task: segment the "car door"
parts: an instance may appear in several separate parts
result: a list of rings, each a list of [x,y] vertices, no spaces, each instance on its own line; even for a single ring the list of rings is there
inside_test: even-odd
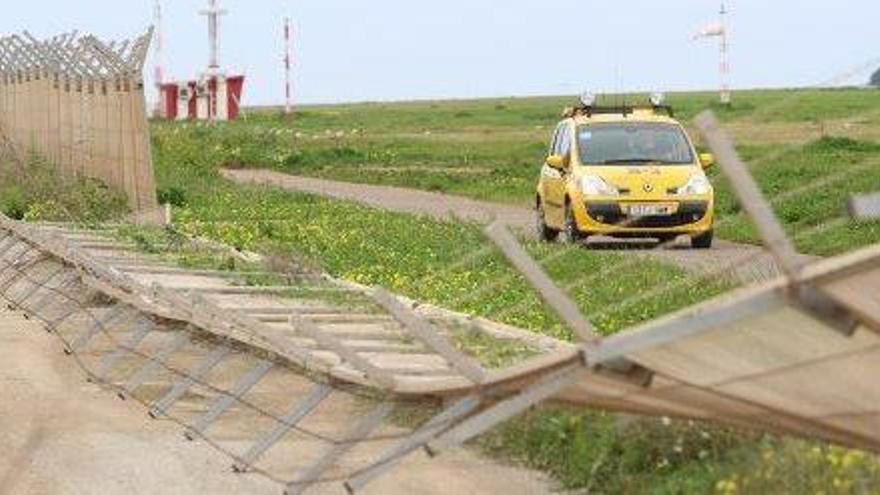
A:
[[[548,150],[540,165],[540,169],[538,181],[537,190],[539,197],[542,202],[541,206],[546,209],[546,206],[543,202],[546,197],[547,182],[554,177],[547,163],[547,158],[555,152],[557,140],[560,132],[560,126],[558,125],[552,133]]]
[[[566,186],[570,169],[561,170],[551,167],[545,163],[542,169],[544,188],[543,194],[545,213],[545,221],[549,226],[560,229],[564,226],[565,218],[564,208],[565,204]],[[571,129],[568,122],[563,122],[558,127],[549,154],[563,157],[567,164],[571,162]]]

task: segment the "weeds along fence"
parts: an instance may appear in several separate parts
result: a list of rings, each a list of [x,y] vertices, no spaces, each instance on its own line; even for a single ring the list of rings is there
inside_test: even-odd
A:
[[[42,159],[52,163],[66,176],[82,176],[96,178],[128,195],[132,210],[137,213],[157,211],[157,206],[143,80],[143,68],[152,36],[152,28],[139,37],[119,42],[105,42],[94,36],[72,32],[41,41],[27,32],[0,38],[0,136],[3,148],[17,160]]]

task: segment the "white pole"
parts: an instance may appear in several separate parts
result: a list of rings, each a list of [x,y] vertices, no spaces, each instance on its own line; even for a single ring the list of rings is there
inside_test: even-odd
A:
[[[205,79],[205,83],[209,88],[212,81],[216,83],[220,73],[219,58],[219,20],[220,16],[225,15],[226,11],[218,7],[218,0],[209,0],[208,9],[199,12],[208,18],[208,29],[210,52],[208,70]],[[217,111],[216,92],[212,92],[208,89],[208,120],[215,121]]]
[[[155,39],[155,62],[154,77],[157,90],[157,104],[156,115],[163,118],[167,117],[163,103],[162,85],[164,84],[164,58],[163,16],[162,11],[161,0],[155,0],[154,7]]]
[[[210,51],[209,62],[209,72],[213,74],[219,69],[219,39],[218,26],[219,12],[217,6],[217,0],[209,0],[209,7],[206,14],[208,18],[209,40]]]
[[[161,0],[155,0],[154,11],[155,35],[155,72],[154,74],[156,85],[159,86],[164,83],[164,68],[163,53],[164,49],[163,26],[163,18]]]
[[[284,58],[285,70],[285,114],[289,116],[292,114],[292,53],[292,29],[290,17],[285,17],[284,22],[284,34],[285,54]]]
[[[722,104],[727,105],[731,104],[730,75],[729,44],[728,32],[728,28],[726,20],[726,16],[728,12],[722,3],[720,14],[721,35],[720,58],[721,89],[720,94],[720,100]]]

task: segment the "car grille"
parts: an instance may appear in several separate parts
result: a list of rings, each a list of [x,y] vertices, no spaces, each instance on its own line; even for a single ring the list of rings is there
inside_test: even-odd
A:
[[[637,229],[642,228],[665,228],[685,226],[697,222],[706,216],[708,209],[708,203],[700,201],[680,202],[678,211],[671,215],[646,217],[631,217],[623,213],[619,203],[586,203],[587,211],[592,220],[609,225],[619,225],[625,228]]]

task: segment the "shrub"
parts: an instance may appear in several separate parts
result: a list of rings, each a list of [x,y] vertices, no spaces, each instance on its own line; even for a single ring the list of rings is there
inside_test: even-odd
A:
[[[157,192],[157,197],[160,204],[170,204],[175,207],[184,207],[188,204],[185,191],[177,187],[170,187],[166,189],[159,189]]]
[[[847,137],[825,136],[810,143],[806,149],[811,152],[836,152],[840,151],[853,152],[875,152],[880,151],[880,144],[870,142],[860,141]]]
[[[5,215],[17,219],[31,221],[60,221],[99,222],[111,220],[129,212],[127,199],[123,193],[113,190],[99,180],[88,178],[70,178],[62,177],[53,166],[34,158],[23,164],[7,158],[5,166],[0,174],[0,207]]]

